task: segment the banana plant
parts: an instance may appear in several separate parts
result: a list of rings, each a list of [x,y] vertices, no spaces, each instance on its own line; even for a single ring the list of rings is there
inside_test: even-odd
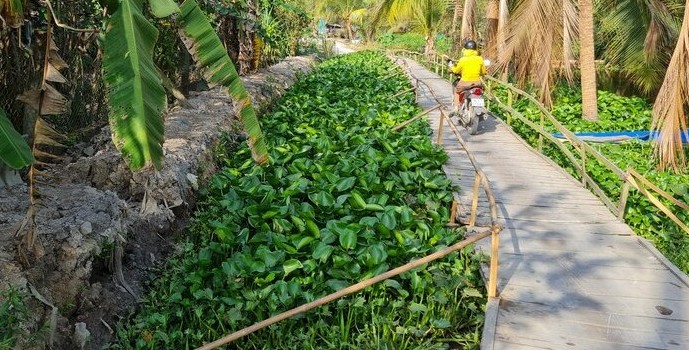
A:
[[[254,160],[260,164],[267,161],[267,150],[255,111],[251,104],[248,94],[234,66],[217,35],[196,1],[188,0],[179,7],[173,0],[120,0],[116,11],[112,14],[104,39],[104,79],[109,88],[110,121],[114,143],[129,160],[130,167],[135,170],[150,164],[157,168],[161,167],[163,158],[164,127],[163,114],[166,108],[166,98],[162,80],[153,62],[153,51],[159,32],[147,19],[143,11],[144,3],[148,3],[154,16],[165,17],[179,13],[178,18],[182,25],[181,33],[190,52],[207,72],[210,81],[223,85],[235,100],[236,111],[247,133]]]
[[[22,136],[14,128],[7,116],[5,111],[0,107],[0,161],[13,169],[20,169],[32,163],[34,160],[31,150]]]

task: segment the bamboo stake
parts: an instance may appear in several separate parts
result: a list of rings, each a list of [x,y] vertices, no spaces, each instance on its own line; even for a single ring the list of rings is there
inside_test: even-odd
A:
[[[443,135],[443,129],[445,121],[445,114],[443,110],[441,108],[440,113],[440,120],[437,134],[436,143],[438,145],[442,145]]]
[[[476,173],[475,171],[475,176],[472,195],[472,203],[470,217],[469,226],[474,226],[476,222],[478,203],[478,196],[479,198],[478,192],[480,188],[480,176],[477,171]]]
[[[491,256],[489,276],[488,297],[493,298],[497,296],[497,281],[498,277],[499,257],[499,230],[492,229],[491,237]]]
[[[456,200],[453,200],[451,207],[450,214],[450,218],[448,224],[448,226],[452,227],[457,226],[456,221],[457,212],[458,204]]]
[[[229,343],[271,325],[294,316],[305,312],[366,288],[377,283],[396,276],[415,268],[434,261],[463,248],[482,239],[492,235],[496,228],[492,228],[425,257],[406,264],[369,279],[357,283],[339,291],[274,316],[207,344],[195,349],[198,350],[210,350]]]
[[[623,222],[624,222],[624,216],[626,208],[630,186],[630,184],[628,180],[627,182],[625,177],[625,180],[623,184],[619,202],[618,205],[618,209],[617,218]]]

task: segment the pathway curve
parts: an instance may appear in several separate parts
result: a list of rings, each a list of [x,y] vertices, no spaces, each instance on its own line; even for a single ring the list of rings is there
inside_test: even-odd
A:
[[[481,349],[689,349],[689,279],[645,240],[635,235],[629,227],[616,219],[600,201],[571,176],[533,150],[500,121],[490,118],[481,124],[478,135],[470,135],[465,131],[461,131],[468,147],[491,182],[498,206],[498,215],[504,228],[500,237],[500,264],[498,286],[499,297],[488,302]],[[442,142],[450,158],[445,167],[447,175],[460,186],[460,219],[465,219],[469,208],[473,181],[473,172],[467,157],[449,128],[445,127]],[[418,103],[424,109],[438,105],[429,88],[446,107],[451,105],[451,83],[410,60],[399,58],[407,63],[413,83],[418,78],[421,82]],[[436,140],[440,113],[436,111],[428,116]],[[480,211],[484,222],[489,217],[486,199],[481,198]],[[477,248],[490,252],[490,240],[484,240]]]

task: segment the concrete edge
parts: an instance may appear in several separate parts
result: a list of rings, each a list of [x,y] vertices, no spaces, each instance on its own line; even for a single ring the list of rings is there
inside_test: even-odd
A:
[[[500,299],[498,296],[493,298],[489,298],[487,303],[486,308],[483,332],[482,333],[480,349],[483,350],[492,350],[494,347],[498,313]]]

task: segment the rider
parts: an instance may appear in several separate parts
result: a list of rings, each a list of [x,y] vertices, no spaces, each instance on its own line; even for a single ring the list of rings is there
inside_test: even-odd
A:
[[[469,86],[481,86],[481,76],[487,73],[483,58],[479,54],[477,50],[477,43],[469,38],[464,44],[464,48],[462,51],[462,56],[456,64],[452,67],[449,68],[453,74],[460,75],[461,79],[457,84],[455,90],[455,101],[457,106],[461,105],[464,99],[464,91],[466,91]]]

